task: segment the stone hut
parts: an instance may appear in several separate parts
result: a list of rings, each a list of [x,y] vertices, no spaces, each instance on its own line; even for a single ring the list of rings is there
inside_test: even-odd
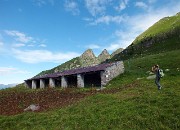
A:
[[[88,87],[102,87],[106,85],[112,79],[120,74],[124,73],[124,66],[123,61],[117,61],[119,62],[109,63],[105,63],[93,66],[79,68],[75,69],[67,70],[66,71],[49,74],[41,75],[43,76],[38,76],[25,80],[25,86],[29,88],[35,89],[39,88],[52,87],[50,88],[56,87],[60,87],[64,88],[71,87],[81,87],[79,88]]]

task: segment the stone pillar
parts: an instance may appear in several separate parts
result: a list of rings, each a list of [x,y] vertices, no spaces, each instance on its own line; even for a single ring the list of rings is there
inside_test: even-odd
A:
[[[24,84],[26,88],[30,88],[29,83],[28,85],[28,81],[25,81]]]
[[[51,88],[55,87],[55,79],[51,78],[49,80],[49,85]]]
[[[61,87],[63,88],[67,88],[68,85],[67,80],[65,76],[62,76],[61,79]]]
[[[36,89],[37,88],[37,84],[36,80],[32,80],[32,89]]]
[[[100,73],[101,79],[101,88],[106,85],[106,75],[105,71],[101,71]]]
[[[84,75],[80,74],[77,74],[77,87],[82,88],[84,87]]]
[[[40,88],[45,88],[45,80],[44,79],[40,79]]]

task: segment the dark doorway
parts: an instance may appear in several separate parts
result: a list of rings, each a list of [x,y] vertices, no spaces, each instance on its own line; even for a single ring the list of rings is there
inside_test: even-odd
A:
[[[48,88],[49,86],[49,79],[44,79],[45,81],[45,88]]]
[[[70,76],[66,76],[68,85],[68,87],[75,88],[73,87],[77,87],[77,75],[68,75]]]
[[[100,72],[92,72],[84,74],[84,86],[87,87],[100,87],[101,85],[101,81]]]
[[[36,88],[39,89],[40,87],[40,80],[36,80]]]
[[[57,78],[55,80],[55,87],[61,87],[61,77]]]
[[[26,83],[28,86],[28,87],[32,89],[32,82],[33,81],[30,80],[26,81]]]

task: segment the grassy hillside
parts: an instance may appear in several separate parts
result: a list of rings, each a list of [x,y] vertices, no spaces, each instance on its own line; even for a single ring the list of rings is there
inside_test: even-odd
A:
[[[180,64],[180,51],[176,50],[158,54],[149,55],[144,57],[134,58],[125,61],[125,73],[112,80],[107,86],[108,90],[112,90],[112,93],[98,93],[91,96],[87,97],[80,101],[68,106],[61,108],[52,109],[51,111],[39,112],[41,113],[26,112],[19,115],[13,116],[0,116],[0,129],[7,130],[5,129],[10,129],[14,130],[19,129],[25,129],[43,130],[47,129],[51,130],[58,129],[102,129],[157,129],[173,129],[175,130],[180,128],[180,70],[179,72]],[[154,80],[147,80],[145,77],[149,75],[146,73],[155,63],[158,63],[162,69],[169,69],[171,70],[165,73],[165,77],[161,81],[163,88],[160,92],[154,84]],[[139,80],[136,79],[143,78]]]
[[[170,17],[166,17],[162,19],[156,23],[140,35],[135,39],[131,45],[127,47],[124,51],[118,54],[114,55],[114,57],[112,57],[111,61],[118,60],[125,60],[134,57],[138,57],[143,55],[147,55],[164,52],[174,50],[179,50],[180,48],[180,13],[179,13],[174,16]]]
[[[38,74],[39,75],[47,74],[56,72],[57,71],[62,71],[71,69],[79,67],[81,67],[81,64],[79,60],[79,57],[75,57],[77,58],[74,58],[60,65],[49,70],[47,70],[43,71]]]
[[[161,35],[169,33],[174,33],[172,32],[180,29],[180,13],[178,13],[174,16],[168,17],[166,17],[160,20],[144,32],[135,39],[133,43],[136,44],[137,44],[144,40],[145,39],[147,39],[151,37],[159,37]]]

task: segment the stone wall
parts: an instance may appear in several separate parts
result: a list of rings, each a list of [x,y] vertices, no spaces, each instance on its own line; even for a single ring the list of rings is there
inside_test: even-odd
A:
[[[113,63],[113,65],[109,67],[107,67],[105,71],[101,71],[101,85],[104,86],[111,80],[120,74],[124,73],[124,65],[123,61],[118,61],[120,62]]]

